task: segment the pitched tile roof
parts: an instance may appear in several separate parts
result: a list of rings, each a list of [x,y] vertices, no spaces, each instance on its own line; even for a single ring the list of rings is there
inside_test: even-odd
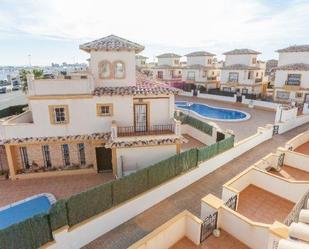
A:
[[[289,46],[289,47],[277,50],[276,52],[280,52],[278,53],[283,52],[309,52],[309,45],[292,45],[294,46]]]
[[[156,56],[158,58],[181,58],[182,56],[172,53],[166,53]]]
[[[176,94],[181,91],[181,90],[171,87],[168,85],[160,81],[152,79],[150,79],[145,75],[141,73],[137,72],[136,77],[136,86],[116,87],[99,87],[94,90],[93,95],[97,96],[108,95],[123,95],[121,96],[128,95],[150,95],[171,94]]]
[[[242,64],[235,64],[231,65],[225,66],[220,69],[225,70],[257,70],[261,69],[259,67],[255,67],[249,66]]]
[[[293,64],[284,65],[277,67],[273,68],[273,69],[278,70],[285,70],[302,71],[309,71],[309,64],[301,63],[297,63]]]
[[[186,57],[190,57],[205,56],[215,56],[215,54],[207,52],[208,51],[195,51],[197,52],[193,52],[185,55]]]
[[[236,49],[223,53],[225,55],[233,55],[248,54],[261,54],[260,52],[250,49]]]
[[[102,38],[83,44],[80,45],[79,48],[84,51],[89,52],[93,50],[117,51],[124,50],[132,51],[132,50],[138,53],[144,50],[144,46],[117,36],[113,35],[109,35],[109,36]]]

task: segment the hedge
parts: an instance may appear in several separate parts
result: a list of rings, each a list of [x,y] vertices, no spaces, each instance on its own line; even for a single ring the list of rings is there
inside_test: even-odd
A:
[[[0,249],[33,249],[38,248],[43,245],[53,240],[51,226],[50,228],[49,217],[46,213],[42,215],[37,215],[19,223],[13,225],[4,229],[0,230]]]
[[[207,123],[205,123],[200,120],[190,116],[182,113],[180,111],[180,115],[179,117],[175,116],[178,120],[185,124],[188,124],[201,131],[211,136],[212,136],[213,130],[213,126],[212,126]]]
[[[198,148],[198,162],[202,162],[207,160],[213,157],[218,154],[218,144],[216,143],[209,146],[201,147],[203,148]]]
[[[66,200],[59,200],[54,204],[53,204],[49,212],[50,217],[50,221],[52,230],[55,230],[62,227],[66,225],[68,225],[67,214],[66,204]]]
[[[187,171],[191,169],[192,168],[197,166],[197,162],[198,156],[197,154],[198,152],[196,148],[193,148],[193,149],[183,152],[178,155],[177,156],[175,162],[175,171],[176,175],[178,175]]]
[[[218,153],[221,153],[233,147],[234,143],[234,136],[231,136],[227,138],[218,142],[217,145],[218,143]]]
[[[72,196],[67,200],[67,204],[68,222],[70,226],[74,225],[108,209],[113,206],[112,193],[112,187],[113,181],[108,183],[102,184]]]
[[[178,155],[177,155],[170,157],[171,158],[159,162],[147,168],[148,170],[148,184],[149,188],[152,188],[176,176],[175,167],[175,165],[176,159]]]
[[[148,189],[148,172],[147,168],[138,171],[127,176],[119,179],[113,182],[112,187],[113,185],[113,205],[115,205],[119,204],[136,196],[143,192],[147,191]]]
[[[29,105],[17,105],[15,106],[11,106],[4,109],[0,110],[0,118],[4,118],[5,117],[14,115],[19,114],[23,112],[23,108],[27,107]]]

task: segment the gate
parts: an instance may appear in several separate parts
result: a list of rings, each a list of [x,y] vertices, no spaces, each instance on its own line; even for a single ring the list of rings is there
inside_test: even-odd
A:
[[[232,197],[226,201],[225,206],[226,206],[234,210],[235,212],[237,205],[237,195],[236,195]]]
[[[281,153],[278,159],[278,165],[276,166],[282,167],[284,163],[285,153]]]
[[[217,227],[217,222],[218,212],[216,212],[206,217],[206,218],[203,222],[201,226],[201,231],[200,242],[202,242],[208,238]]]
[[[279,125],[274,125],[273,128],[273,135],[277,135],[279,131]]]

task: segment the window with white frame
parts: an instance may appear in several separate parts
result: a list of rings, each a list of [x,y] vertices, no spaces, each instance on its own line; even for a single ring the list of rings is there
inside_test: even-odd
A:
[[[236,82],[237,84],[239,75],[237,72],[230,72],[229,75],[228,81],[231,82]]]
[[[77,143],[78,151],[80,165],[86,165],[86,161],[85,150],[85,144],[83,143],[79,143],[78,145]]]
[[[114,63],[114,77],[117,79],[121,79],[125,78],[125,66],[123,62],[119,61],[118,61]]]
[[[112,116],[113,114],[113,104],[97,104],[97,115],[100,116]]]
[[[288,74],[288,76],[286,84],[289,85],[299,86],[301,82],[301,74]]]
[[[99,63],[99,77],[102,79],[107,79],[112,78],[112,76],[111,63],[108,61],[103,61]]]
[[[53,106],[49,106],[50,120],[51,124],[68,124],[69,122],[68,106],[66,105],[57,105]]]
[[[290,95],[290,93],[285,91],[277,91],[277,94],[276,95],[278,99],[282,99],[286,100],[289,99]]]
[[[187,75],[187,79],[190,80],[195,80],[195,72],[193,71],[188,71]]]

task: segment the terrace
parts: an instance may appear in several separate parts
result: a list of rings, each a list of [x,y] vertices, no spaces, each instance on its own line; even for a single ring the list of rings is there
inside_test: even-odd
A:
[[[298,181],[309,181],[309,172],[293,167],[287,165],[283,165],[279,170],[277,170],[273,168],[268,171],[269,173],[282,177],[286,179]]]

